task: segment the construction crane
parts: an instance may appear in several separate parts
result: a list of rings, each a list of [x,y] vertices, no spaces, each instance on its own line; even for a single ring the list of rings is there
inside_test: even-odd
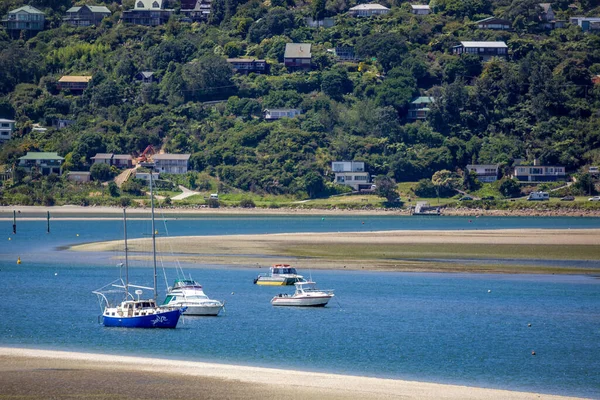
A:
[[[155,152],[155,151],[152,145],[148,145],[145,149],[140,155],[141,156],[137,157],[137,163],[144,162],[148,161]]]

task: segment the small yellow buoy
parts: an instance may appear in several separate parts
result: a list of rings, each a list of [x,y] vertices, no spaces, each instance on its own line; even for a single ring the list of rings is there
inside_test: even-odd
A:
[[[155,229],[155,235],[158,235],[159,234],[157,229],[156,231]]]
[[[21,264],[21,261],[20,257],[18,257],[17,262],[17,264]]]

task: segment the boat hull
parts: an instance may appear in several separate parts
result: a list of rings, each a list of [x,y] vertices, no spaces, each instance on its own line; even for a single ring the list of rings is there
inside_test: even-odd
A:
[[[260,277],[256,279],[255,284],[259,285],[268,286],[283,286],[292,285],[300,280],[298,279],[300,278],[276,278]]]
[[[183,310],[179,309],[170,310],[154,314],[133,316],[130,317],[126,316],[115,316],[103,315],[103,323],[105,327],[143,328],[175,328],[181,315]]]
[[[271,301],[272,306],[284,306],[307,307],[323,307],[327,305],[332,296],[313,296],[309,297],[274,297]]]
[[[218,316],[223,307],[222,305],[186,305],[187,308],[183,315],[190,316]]]

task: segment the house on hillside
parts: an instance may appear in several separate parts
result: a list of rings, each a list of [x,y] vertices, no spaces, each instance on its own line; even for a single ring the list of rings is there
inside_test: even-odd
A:
[[[210,13],[212,0],[181,0],[181,8],[180,12],[188,21],[186,22],[200,22],[208,20]]]
[[[368,4],[360,4],[349,9],[348,14],[355,17],[368,17],[382,15],[389,13],[390,9],[382,5],[374,3]]]
[[[468,41],[462,41],[460,45],[454,46],[452,49],[453,54],[474,54],[479,56],[483,61],[487,61],[493,57],[507,57],[508,53],[508,48],[504,41],[480,41],[476,42]]]
[[[409,105],[408,114],[407,118],[410,120],[422,120],[426,119],[428,114],[430,110],[430,105],[435,102],[433,97],[421,96],[414,99]]]
[[[11,139],[12,138],[12,134],[15,129],[15,121],[13,120],[0,118],[0,143]]]
[[[66,15],[63,19],[64,22],[74,26],[82,27],[91,26],[99,26],[103,19],[110,16],[111,14],[110,10],[104,6],[98,6],[85,5],[81,6],[75,6],[67,10]]]
[[[474,171],[477,175],[477,179],[481,182],[489,183],[490,182],[494,182],[498,179],[499,173],[499,164],[474,164],[468,165],[466,167],[469,173]]]
[[[52,120],[52,127],[55,129],[63,129],[75,123],[75,121],[74,120],[66,119],[58,119],[58,118]]]
[[[135,79],[141,82],[142,83],[149,84],[154,82],[158,82],[158,79],[154,76],[154,72],[150,71],[141,71],[135,75]]]
[[[172,9],[164,9],[164,0],[135,0],[135,4],[133,9],[123,11],[121,18],[121,20],[125,23],[148,26],[158,26],[166,23],[174,12]]]
[[[333,161],[331,168],[335,175],[335,183],[352,187],[353,191],[370,190],[372,186],[370,182],[370,174],[366,172],[364,162],[354,161]]]
[[[333,49],[333,52],[336,58],[340,61],[357,61],[358,59],[355,54],[354,47],[352,46],[338,46]]]
[[[533,166],[525,165],[516,165],[514,168],[513,177],[520,181],[535,182],[557,181],[566,180],[565,167],[563,166],[552,166],[534,165],[538,163],[535,161]]]
[[[335,24],[335,19],[331,17],[326,17],[321,20],[315,20],[311,17],[305,17],[305,22],[308,27],[317,28],[321,27],[324,28],[330,28],[334,26]]]
[[[427,15],[431,13],[431,10],[429,5],[411,5],[411,13],[417,15]]]
[[[29,152],[24,156],[19,158],[19,167],[24,168],[27,172],[31,172],[33,169],[37,169],[42,175],[56,174],[60,176],[62,173],[62,164],[65,158],[58,156],[57,152]]]
[[[77,183],[87,183],[91,181],[91,173],[86,171],[71,171],[67,173],[67,179],[70,181]]]
[[[600,18],[596,17],[571,17],[569,21],[573,24],[575,24],[581,27],[582,31],[586,32],[593,31],[600,31]]]
[[[191,154],[156,154],[151,157],[155,164],[154,170],[160,173],[179,174],[184,174],[188,172],[188,167],[189,161]]]
[[[7,15],[1,20],[2,24],[13,38],[19,38],[21,31],[26,32],[29,37],[33,36],[44,29],[45,21],[45,14],[39,10],[31,6],[26,5],[22,7],[9,11]]]
[[[475,23],[478,29],[504,30],[511,30],[511,25],[510,21],[504,19],[493,17],[489,17],[484,19],[477,21]]]
[[[552,8],[551,3],[539,3],[538,6],[539,13],[538,14],[538,18],[540,22],[540,26],[546,29],[550,29],[550,30],[558,28],[562,28],[566,25],[566,21],[562,20],[555,20],[555,14]]]
[[[298,109],[275,109],[264,109],[264,116],[265,120],[275,120],[283,118],[293,118],[298,115],[302,115],[302,110]]]
[[[133,159],[131,155],[125,154],[102,153],[98,153],[94,157],[90,157],[94,164],[106,164],[110,166],[114,166],[118,168],[133,168]]]
[[[81,94],[88,88],[89,82],[92,78],[92,76],[64,76],[59,79],[58,84],[58,90],[70,90],[74,94]]]
[[[285,48],[284,59],[284,63],[285,67],[291,70],[300,70],[304,69],[306,70],[311,68],[311,62],[312,58],[311,49],[311,44],[303,43],[287,43]]]
[[[229,58],[228,57],[227,61],[232,67],[236,73],[246,74],[253,73],[258,73],[262,74],[264,73],[268,73],[269,67],[265,59],[261,59]]]

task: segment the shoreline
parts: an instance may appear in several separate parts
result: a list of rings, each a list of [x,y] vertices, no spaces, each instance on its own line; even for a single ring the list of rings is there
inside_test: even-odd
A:
[[[0,347],[0,396],[39,398],[84,397],[112,398],[116,396],[127,399],[140,398],[197,398],[202,394],[208,398],[273,399],[285,397],[291,399],[332,399],[347,400],[359,398],[367,400],[390,399],[465,399],[500,398],[509,400],[516,399],[569,399],[574,397],[434,383],[280,369],[152,358],[4,347]],[[97,393],[103,393],[104,397],[99,397]]]
[[[195,217],[218,215],[271,216],[314,215],[325,216],[411,216],[409,210],[405,208],[401,209],[342,209],[294,208],[239,208],[231,207],[215,208],[181,207],[179,208],[157,209],[157,213],[175,217],[179,215]],[[76,206],[72,205],[60,206],[17,206],[0,206],[0,220],[12,220],[14,211],[18,211],[17,218],[21,220],[31,220],[46,219],[46,215],[49,211],[52,219],[121,218],[122,212],[122,207],[92,206]],[[486,216],[509,217],[527,216],[532,217],[600,217],[600,210],[572,209],[545,209],[493,210],[464,208],[443,208],[442,216],[467,216],[471,217]],[[149,216],[150,208],[127,208],[127,213],[132,216]]]

